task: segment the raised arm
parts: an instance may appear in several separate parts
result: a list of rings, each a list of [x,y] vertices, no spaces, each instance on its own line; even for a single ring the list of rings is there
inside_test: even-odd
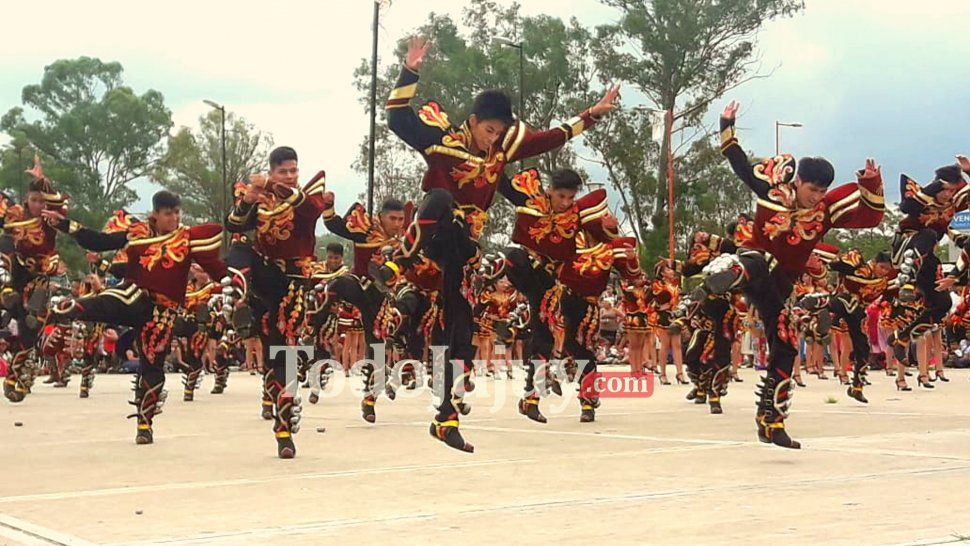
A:
[[[43,218],[60,231],[69,235],[83,248],[96,252],[115,250],[119,250],[127,246],[128,236],[128,231],[122,231],[107,233],[89,229],[77,222],[68,219],[56,211],[44,210]]]
[[[369,220],[363,205],[356,203],[350,207],[344,217],[336,214],[333,208],[333,195],[330,191],[324,197],[326,205],[323,214],[324,224],[328,231],[338,236],[352,241],[356,243],[366,243]]]
[[[237,200],[233,208],[229,213],[225,220],[225,226],[227,230],[232,233],[244,233],[256,229],[257,221],[256,213],[259,199],[264,192],[263,185],[265,185],[265,177],[261,175],[254,175],[247,186],[245,190]]]
[[[222,226],[212,223],[190,227],[190,236],[190,258],[197,263],[214,279],[221,279],[227,275],[228,271],[226,264],[220,257],[220,250],[222,242]]]
[[[869,158],[866,162],[865,168],[857,172],[857,182],[853,184],[847,184],[827,193],[824,199],[828,205],[833,227],[840,228],[868,228],[878,226],[881,222],[885,213],[885,204],[883,186],[880,169],[873,159]]]
[[[915,180],[904,174],[900,174],[900,191],[902,198],[900,205],[900,210],[905,214],[911,216],[919,216],[925,209],[925,208],[933,203],[937,194],[943,189],[943,184],[939,181],[935,181],[922,188]]]
[[[430,47],[430,42],[420,36],[410,41],[406,58],[397,82],[386,103],[386,114],[389,128],[412,148],[423,153],[429,146],[439,143],[450,127],[450,123],[439,105],[433,102],[423,106],[418,113],[412,108],[411,101],[416,94],[420,71],[425,55]]]
[[[503,148],[506,152],[507,161],[511,162],[536,156],[561,147],[569,140],[577,136],[587,129],[591,127],[604,116],[616,108],[615,102],[619,94],[619,86],[614,86],[608,90],[602,98],[593,106],[559,126],[547,130],[539,131],[532,130],[523,122],[519,120],[507,131],[503,141]]]
[[[720,118],[720,128],[721,152],[728,160],[734,173],[759,197],[767,199],[771,184],[764,177],[763,171],[759,177],[755,172],[755,168],[750,164],[747,155],[740,146],[736,136],[735,123],[739,103],[732,101],[725,109]],[[758,168],[763,169],[761,164]]]

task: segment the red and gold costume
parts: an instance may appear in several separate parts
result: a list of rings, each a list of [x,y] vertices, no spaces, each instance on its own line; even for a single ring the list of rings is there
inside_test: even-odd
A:
[[[151,443],[153,418],[159,411],[164,400],[162,393],[165,379],[161,364],[171,347],[175,322],[185,301],[191,262],[197,263],[214,278],[226,277],[228,270],[219,256],[223,229],[217,224],[205,224],[191,227],[181,226],[168,233],[158,233],[151,222],[137,221],[130,224],[124,231],[100,232],[90,230],[73,221],[65,220],[57,227],[72,236],[80,246],[96,252],[114,250],[122,251],[125,256],[124,282],[118,287],[104,290],[98,295],[80,299],[56,310],[62,319],[118,323],[135,328],[138,333],[136,342],[141,363],[140,372],[135,384],[135,401],[139,443]]]
[[[264,372],[265,395],[273,402],[272,411],[264,414],[273,418],[278,453],[282,458],[296,455],[292,436],[299,428],[299,405],[293,389],[286,385],[285,353],[270,354],[270,347],[294,344],[302,332],[305,317],[304,304],[315,266],[316,226],[325,209],[325,174],[322,170],[301,188],[274,184],[267,187],[264,193],[265,199],[252,204],[240,199],[228,216],[225,227],[233,233],[253,232],[251,274],[252,298],[265,312],[259,331],[266,368]]]
[[[652,291],[649,283],[638,284],[634,281],[622,281],[620,285],[621,301],[621,306],[624,313],[624,328],[625,332],[644,333],[650,330],[649,317],[651,310]]]
[[[759,389],[757,420],[759,440],[791,448],[801,447],[784,431],[784,421],[790,404],[792,367],[797,354],[790,313],[784,305],[792,291],[792,282],[806,269],[812,252],[831,228],[870,228],[881,223],[885,210],[881,175],[877,170],[859,171],[857,181],[830,189],[813,206],[806,208],[799,205],[795,177],[796,163],[792,156],[785,154],[769,158],[752,165],[737,141],[733,117],[722,117],[720,121],[722,151],[738,178],[758,196],[752,238],[739,251],[730,268],[709,276],[704,283],[715,292],[723,292],[725,287],[742,287],[749,302],[757,308],[765,326],[765,334],[770,346],[768,373]]]
[[[588,110],[554,129],[535,131],[520,120],[514,121],[489,150],[477,150],[469,121],[455,127],[437,102],[429,102],[415,109],[410,104],[417,92],[419,75],[405,66],[386,104],[389,128],[423,157],[428,167],[422,182],[422,189],[427,193],[419,209],[416,220],[408,228],[402,249],[402,256],[382,268],[382,278],[399,275],[399,270],[409,266],[420,247],[432,256],[444,272],[443,295],[445,320],[444,340],[450,351],[445,361],[444,388],[446,393],[432,426],[434,436],[455,448],[471,450],[458,433],[458,414],[454,406],[471,387],[468,374],[475,351],[471,341],[471,307],[460,295],[465,264],[478,254],[477,240],[480,236],[496,191],[501,191],[500,182],[506,181],[505,168],[508,163],[533,157],[560,147],[596,122]],[[452,361],[460,361],[465,369],[463,374],[451,374]],[[455,388],[456,375],[461,388]]]
[[[14,353],[3,386],[4,396],[12,402],[21,402],[30,391],[34,377],[30,358],[46,321],[49,296],[48,277],[57,273],[59,258],[56,249],[56,230],[39,216],[32,216],[29,212],[27,203],[13,204],[5,195],[0,195],[0,226],[12,245],[3,247],[0,268],[5,270],[2,292],[3,304],[18,325],[18,334],[13,344]],[[44,209],[66,215],[66,197],[55,190],[51,181],[43,176],[38,164],[32,172],[35,178],[30,191],[39,191],[44,199]]]
[[[534,420],[545,422],[538,410],[539,399],[549,386],[556,387],[554,379],[547,378],[548,362],[552,359],[556,343],[553,332],[571,329],[566,316],[559,311],[564,285],[556,283],[556,278],[565,272],[567,276],[572,274],[563,269],[565,263],[574,263],[587,243],[609,245],[618,237],[615,225],[605,221],[612,216],[607,206],[605,190],[596,190],[574,200],[572,206],[561,212],[553,210],[550,197],[542,184],[538,171],[529,168],[503,183],[502,193],[515,205],[516,216],[512,239],[522,247],[506,249],[506,275],[517,291],[525,296],[529,302],[531,341],[526,347],[525,397],[520,401],[520,412]],[[583,265],[583,271],[588,272],[603,265],[609,270],[610,265],[590,263]],[[605,287],[589,286],[599,296]],[[540,388],[536,389],[536,380],[541,382]],[[579,316],[577,311],[571,317]],[[590,256],[588,249],[583,251]]]

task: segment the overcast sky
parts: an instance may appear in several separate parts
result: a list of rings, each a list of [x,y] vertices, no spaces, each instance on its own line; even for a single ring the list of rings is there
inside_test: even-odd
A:
[[[371,0],[263,2],[236,1],[90,2],[35,0],[4,5],[5,30],[0,65],[0,112],[19,104],[22,86],[39,81],[44,66],[56,59],[86,55],[123,63],[126,81],[139,93],[150,87],[162,92],[178,126],[193,125],[206,108],[202,99],[216,100],[274,135],[275,142],[297,148],[305,178],[320,168],[328,172],[329,187],[337,193],[338,208],[348,206],[366,182],[350,166],[368,123],[352,85],[352,70],[371,52]],[[782,148],[796,155],[825,155],[835,163],[839,179],[848,180],[868,155],[880,161],[890,194],[897,196],[900,171],[926,182],[935,167],[953,161],[954,153],[970,153],[970,109],[966,103],[970,78],[965,27],[970,17],[970,0],[807,0],[804,13],[769,24],[760,36],[759,52],[766,68],[777,67],[770,78],[750,82],[730,94],[742,103],[740,140],[747,149],[763,155],[774,151],[774,120],[804,123],[803,129],[782,129]],[[392,44],[424,21],[430,11],[458,15],[464,2],[452,0],[395,0],[383,11],[380,34],[382,63],[390,62]],[[524,13],[578,18],[589,27],[611,21],[615,12],[594,0],[521,0]],[[142,201],[134,210],[145,210],[153,188],[139,184]]]

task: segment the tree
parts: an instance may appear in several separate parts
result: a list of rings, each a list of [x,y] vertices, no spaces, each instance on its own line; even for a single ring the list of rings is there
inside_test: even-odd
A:
[[[446,109],[452,122],[457,124],[467,117],[474,96],[482,90],[496,88],[508,91],[518,111],[519,51],[495,42],[492,37],[502,36],[522,43],[525,60],[524,80],[526,84],[522,119],[537,127],[547,127],[555,121],[564,121],[596,101],[588,101],[589,87],[595,80],[589,49],[590,33],[575,20],[567,22],[548,16],[522,17],[517,3],[504,8],[492,0],[472,0],[463,12],[460,25],[447,15],[430,14],[426,22],[413,33],[428,37],[434,45],[426,58],[415,104],[434,99]],[[425,169],[420,157],[386,129],[382,100],[392,91],[410,35],[399,40],[393,62],[383,68],[378,77],[378,130],[376,134],[375,181],[375,204],[388,195],[416,200],[421,198],[418,184]],[[488,247],[506,244],[515,212],[499,198],[491,209],[484,242]],[[557,168],[575,166],[576,155],[568,146],[524,164],[547,173]],[[365,109],[369,112],[370,60],[363,60],[355,73],[355,83]],[[366,174],[368,148],[366,136],[354,169]]]
[[[182,210],[190,221],[221,221],[226,212],[223,208],[223,196],[221,122],[221,112],[213,110],[199,118],[199,129],[196,133],[184,126],[174,135],[169,137],[166,152],[151,173],[152,180],[182,197]],[[230,187],[228,191],[229,206],[232,202],[232,185],[237,181],[245,180],[252,174],[264,169],[272,144],[272,138],[241,117],[227,112],[226,117],[226,178]]]
[[[674,112],[673,133],[681,133],[679,149],[688,149],[696,138],[707,132],[700,121],[711,103],[729,90],[756,76],[757,60],[754,55],[755,37],[764,23],[777,17],[792,15],[804,7],[801,0],[613,0],[600,0],[618,11],[618,22],[597,27],[592,51],[602,79],[629,82],[649,100],[655,109]],[[649,192],[639,196],[642,214],[651,217],[652,239],[666,234],[666,174],[660,183],[642,187],[635,181],[622,181],[621,185]],[[596,149],[607,162],[615,164],[623,161],[607,151],[617,146],[643,150],[648,147],[647,131],[641,131],[633,143],[620,140],[628,136],[629,131],[622,131],[614,138],[603,139]],[[668,149],[665,143],[653,157],[654,169],[665,174]],[[614,171],[625,171],[622,165],[614,165]],[[657,246],[655,241],[647,246]]]
[[[719,148],[710,138],[696,140],[686,154],[677,158],[675,166],[677,177],[675,189],[677,197],[676,218],[676,248],[683,250],[689,248],[692,236],[697,230],[723,235],[726,227],[743,213],[751,214],[754,210],[753,195],[745,184],[740,182],[729,166],[725,164]]]
[[[45,67],[41,83],[25,86],[22,92],[23,107],[12,108],[0,121],[0,128],[17,141],[25,143],[40,153],[45,163],[45,170],[71,198],[73,212],[93,224],[101,224],[113,210],[132,204],[138,198],[127,183],[150,172],[161,153],[161,142],[172,124],[170,111],[166,108],[161,93],[151,89],[140,95],[123,84],[123,67],[117,62],[106,63],[97,58],[81,57],[73,60],[59,60]]]

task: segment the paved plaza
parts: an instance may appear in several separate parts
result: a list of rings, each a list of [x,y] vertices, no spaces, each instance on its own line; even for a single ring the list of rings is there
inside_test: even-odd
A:
[[[686,385],[659,386],[648,399],[605,399],[594,424],[579,424],[573,385],[542,404],[550,423],[539,426],[518,414],[514,403],[522,387],[521,379],[478,380],[479,388],[470,396],[473,412],[462,421],[462,432],[477,448],[471,455],[451,450],[428,436],[430,391],[403,391],[395,402],[380,398],[376,425],[361,420],[358,396],[337,379],[329,388],[339,393],[305,407],[296,460],[277,460],[270,424],[259,417],[258,378],[234,372],[225,395],[209,395],[210,376],[192,404],[181,402],[181,377],[167,377],[171,396],[157,422],[154,446],[134,445],[134,422],[127,420],[130,376],[98,376],[91,399],[77,399],[77,377],[66,390],[39,384],[23,404],[0,403],[0,445],[5,471],[0,483],[0,544],[158,545],[355,544],[764,544],[947,544],[970,539],[970,373],[951,370],[951,382],[929,390],[899,392],[882,372],[873,372],[868,407],[848,399],[836,380],[820,381],[810,376],[807,388],[797,389],[788,428],[804,449],[791,451],[758,443],[753,429],[755,371],[742,369],[743,383],[732,383],[721,416],[684,400]]]

